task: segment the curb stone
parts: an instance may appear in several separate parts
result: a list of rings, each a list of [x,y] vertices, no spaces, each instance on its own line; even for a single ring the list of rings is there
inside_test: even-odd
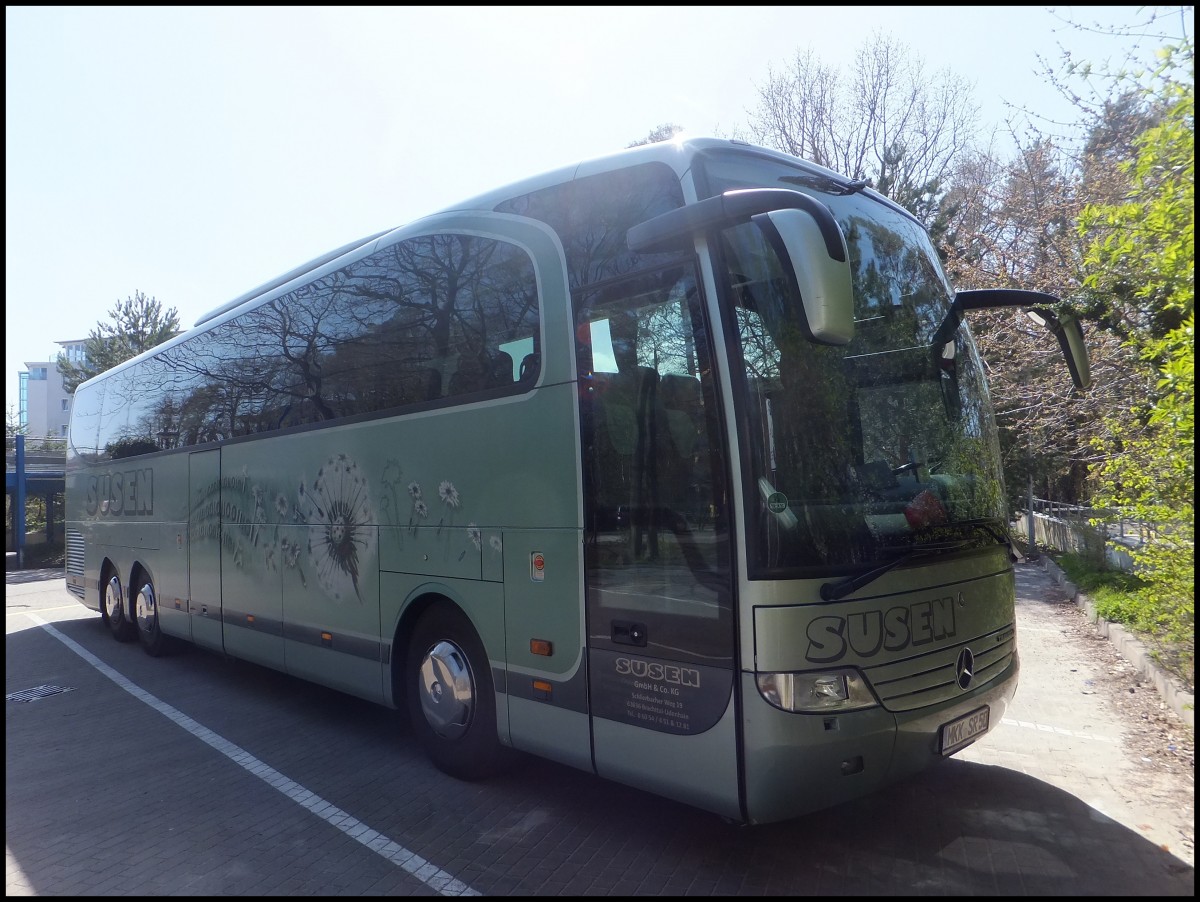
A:
[[[1095,626],[1098,633],[1110,641],[1123,657],[1137,668],[1141,674],[1152,682],[1164,702],[1179,715],[1189,729],[1194,730],[1194,693],[1188,691],[1177,678],[1160,667],[1142,642],[1122,625],[1101,618],[1096,612],[1093,601],[1068,580],[1063,570],[1047,556],[1042,555],[1038,563],[1067,593],[1078,607],[1083,609],[1088,618]]]

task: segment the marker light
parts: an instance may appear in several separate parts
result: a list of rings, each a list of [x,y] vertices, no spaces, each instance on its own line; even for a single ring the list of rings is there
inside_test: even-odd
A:
[[[853,710],[875,706],[877,702],[859,673],[852,668],[820,672],[784,673],[762,673],[757,675],[758,688],[764,699],[773,706],[789,712],[820,712]]]

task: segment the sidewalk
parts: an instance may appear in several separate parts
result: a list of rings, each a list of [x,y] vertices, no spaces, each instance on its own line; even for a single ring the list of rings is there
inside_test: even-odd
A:
[[[1166,705],[1173,710],[1190,729],[1194,730],[1194,692],[1189,691],[1177,677],[1160,667],[1154,659],[1149,649],[1129,630],[1122,625],[1102,619],[1097,615],[1093,601],[1067,579],[1066,575],[1055,562],[1043,553],[1035,563],[1046,571],[1077,605],[1082,608],[1098,633],[1114,645],[1119,654],[1133,665],[1146,679],[1150,680]]]

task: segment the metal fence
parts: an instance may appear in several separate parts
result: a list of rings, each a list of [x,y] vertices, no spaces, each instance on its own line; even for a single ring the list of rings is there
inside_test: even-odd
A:
[[[1139,546],[1154,539],[1159,534],[1154,525],[1128,516],[1118,509],[1094,507],[1089,505],[1074,505],[1034,497],[1032,503],[1034,513],[1076,525],[1097,529],[1104,537],[1126,545]]]
[[[1154,539],[1159,534],[1153,525],[1124,515],[1120,510],[1073,504],[1032,497],[1030,511],[1022,512],[1014,522],[1014,532],[1025,537],[1031,550],[1040,546],[1079,554],[1095,562],[1128,571],[1136,569],[1131,551],[1135,551]]]

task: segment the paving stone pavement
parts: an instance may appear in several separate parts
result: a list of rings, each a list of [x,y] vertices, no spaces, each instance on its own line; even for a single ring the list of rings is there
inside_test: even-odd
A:
[[[1017,752],[993,742],[978,742],[961,755],[969,759],[1009,767],[1075,791],[1093,810],[1113,816],[1194,867],[1194,731],[1157,690],[1155,682],[1122,656],[1093,623],[1088,611],[1077,603],[1076,592],[1053,564],[1045,560],[1017,565],[1017,640],[1022,662],[1021,684],[1003,723],[1021,730],[1026,739]],[[1119,755],[1099,753],[1115,749]]]
[[[1029,563],[1017,566],[1017,635],[1023,669],[1014,702],[982,740],[911,781],[858,801],[788,823],[737,829],[710,815],[560,766],[534,761],[486,784],[462,784],[436,772],[389,711],[272,672],[198,651],[160,660],[111,640],[96,616],[67,595],[60,578],[6,585],[6,693],[45,683],[71,687],[70,693],[6,708],[6,895],[829,895],[1194,896],[1194,747],[1190,730],[1137,670],[1120,656],[1049,572]],[[195,721],[195,733],[164,716],[168,711]]]

